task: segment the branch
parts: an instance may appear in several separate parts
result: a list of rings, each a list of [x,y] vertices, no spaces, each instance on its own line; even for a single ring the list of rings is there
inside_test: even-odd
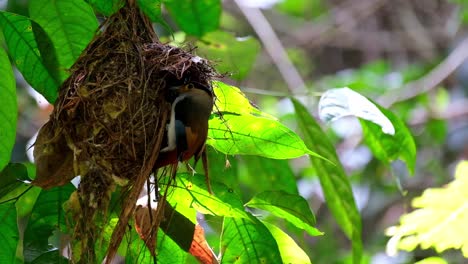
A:
[[[250,8],[242,5],[241,0],[234,0],[241,11],[258,36],[269,55],[272,59],[286,83],[291,93],[295,94],[302,93],[306,93],[306,87],[304,81],[295,67],[289,59],[287,54],[284,48],[270,24],[261,11],[257,8]]]
[[[461,65],[468,57],[468,36],[438,65],[431,71],[423,77],[417,80],[411,82],[399,89],[391,91],[377,99],[377,101],[387,108],[398,102],[404,101],[415,97],[430,91],[435,88]]]

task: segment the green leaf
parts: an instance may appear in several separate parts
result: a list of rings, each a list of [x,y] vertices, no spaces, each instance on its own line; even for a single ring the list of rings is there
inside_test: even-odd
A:
[[[326,201],[335,219],[348,238],[351,239],[353,246],[353,263],[360,263],[362,255],[361,222],[359,213],[355,203],[350,183],[340,162],[333,146],[326,135],[307,110],[300,102],[293,98],[292,102],[295,108],[298,123],[300,130],[304,136],[305,143],[311,149],[332,162],[333,163],[311,156],[310,159],[319,177]]]
[[[376,104],[379,109],[392,123],[395,129],[395,133],[394,136],[383,133],[379,126],[366,120],[360,119],[361,124],[363,131],[364,140],[376,157],[383,162],[388,163],[399,158],[406,162],[410,174],[414,174],[414,172],[416,161],[416,146],[413,138],[409,130],[406,126],[396,115]]]
[[[268,211],[278,217],[283,218],[293,224],[297,227],[306,231],[313,237],[324,234],[314,227],[315,225],[315,218],[306,200],[302,197],[298,195],[292,194],[282,191],[267,191],[256,195],[245,205],[247,206]]]
[[[59,73],[61,83],[70,75],[67,71],[77,59],[92,39],[99,25],[92,9],[87,3],[82,0],[57,0],[53,1],[47,0],[31,0],[29,3],[29,13],[31,19],[38,23],[47,34],[52,42],[53,46],[45,52],[41,49],[41,54],[43,58],[52,52],[56,57]]]
[[[215,181],[221,182],[234,191],[239,192],[238,167],[238,160],[234,157],[229,157],[221,153],[217,152],[211,147],[207,146],[209,173],[210,181]],[[199,167],[197,167],[197,171],[203,171],[202,163],[199,161]]]
[[[276,241],[278,245],[282,260],[282,263],[307,264],[311,264],[310,258],[308,256],[296,243],[291,237],[276,226],[266,222],[262,222],[268,229]]]
[[[40,53],[38,43],[36,43],[35,35],[33,31],[33,26],[39,28],[41,27],[26,17],[6,12],[0,12],[0,27],[1,27],[10,53],[17,67],[21,72],[28,83],[46,98],[49,102],[53,103],[57,97],[57,91],[60,83],[59,80],[54,77],[54,73],[48,69]]]
[[[18,196],[27,189],[30,185],[23,182],[32,180],[28,176],[28,172],[26,166],[22,164],[18,163],[11,163],[3,169],[0,173],[0,202],[3,202],[7,200],[12,199]]]
[[[122,7],[124,6],[125,2],[124,0],[85,0],[90,4],[100,13],[106,16],[110,16],[116,12]]]
[[[160,231],[157,234],[158,238],[157,243],[158,247],[157,264],[166,264],[185,263],[188,255],[188,253],[183,250],[167,235],[164,232]]]
[[[16,251],[19,239],[19,234],[17,226],[17,218],[14,204],[12,203],[0,204],[0,223],[2,230],[0,233],[0,240],[2,241],[0,244],[0,263],[16,263]]]
[[[290,159],[299,157],[308,154],[318,156],[317,154],[309,150],[298,135],[278,121],[261,117],[249,116],[241,116],[229,114],[224,114],[222,119],[218,117],[212,118],[209,122],[209,130],[207,143],[222,153],[233,155],[237,154],[246,155],[255,155],[275,159]]]
[[[16,206],[18,217],[24,217],[28,216],[31,212],[40,193],[41,193],[42,189],[34,186],[25,193],[23,193],[23,188],[29,188],[31,185],[23,186],[17,189],[13,192],[16,194],[22,194],[16,202]],[[35,179],[36,173],[36,168],[34,164],[28,163],[22,163],[26,167],[27,173],[27,177],[30,179]],[[15,178],[20,178],[17,174]]]
[[[66,224],[62,207],[63,203],[68,199],[70,195],[75,189],[73,185],[69,184],[62,187],[58,187],[42,191],[37,199],[30,216],[28,224],[24,234],[24,255],[25,261],[31,262],[38,257],[54,248],[49,242],[49,237],[53,236],[53,232],[63,230],[66,228]]]
[[[177,173],[175,186],[169,195],[168,199],[176,208],[185,207],[189,208],[192,207],[200,213],[221,216],[225,216],[239,218],[248,218],[241,201],[239,197],[230,189],[223,184],[218,182],[211,182],[211,185],[214,195],[210,194],[207,190],[207,188],[204,175],[196,174],[193,176],[189,173]]]
[[[281,257],[278,246],[273,236],[263,223],[256,218],[250,215],[250,219],[245,219],[225,218],[224,220],[221,241],[221,248],[223,249],[221,263],[249,263],[253,264],[257,263],[261,264],[266,263],[283,263]]]
[[[260,44],[256,39],[251,37],[245,38],[237,38],[233,35],[227,32],[221,31],[216,31],[205,34],[197,43],[197,53],[206,58],[214,62],[214,65],[218,72],[223,73],[232,73],[231,78],[238,80],[242,80],[250,71],[261,48]]]
[[[291,168],[288,160],[275,160],[252,155],[247,157],[242,158],[243,164],[245,164],[248,172],[239,174],[242,183],[251,187],[254,191],[254,193],[270,190],[281,190],[293,194],[298,194],[297,184],[294,173]],[[258,184],[260,182],[263,184]]]
[[[189,35],[200,37],[208,32],[216,30],[219,26],[222,8],[220,0],[164,0],[165,5],[174,20],[181,29]]]
[[[17,103],[15,79],[9,58],[4,49],[0,47],[0,75],[2,79],[0,82],[0,93],[2,96],[2,100],[0,106],[0,171],[3,170],[10,160],[12,150],[15,143],[16,135],[16,128],[18,109]]]
[[[468,178],[468,161],[461,161],[457,166],[455,173],[455,180],[442,188],[430,188],[424,191],[423,195],[412,200],[412,205],[416,210],[401,217],[399,226],[390,227],[387,231],[387,235],[392,236],[387,247],[388,253],[392,255],[395,254],[397,249],[412,251],[419,245],[423,249],[434,247],[437,252],[441,252],[450,249],[461,249],[465,258],[468,258],[468,230],[466,226],[468,219]]]
[[[166,24],[162,16],[161,8],[161,4],[162,0],[137,0],[137,3],[140,8],[151,21],[155,22],[159,22],[165,24]]]

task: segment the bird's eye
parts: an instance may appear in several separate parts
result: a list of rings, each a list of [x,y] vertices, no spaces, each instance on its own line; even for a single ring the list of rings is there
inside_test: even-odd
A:
[[[191,89],[195,88],[193,83],[189,83],[188,85],[187,83],[187,88],[190,89]]]

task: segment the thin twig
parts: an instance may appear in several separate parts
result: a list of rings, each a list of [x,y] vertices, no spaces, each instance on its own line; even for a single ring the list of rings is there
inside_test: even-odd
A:
[[[270,24],[261,11],[257,8],[252,8],[243,6],[240,0],[233,0],[237,5],[260,39],[267,52],[274,62],[283,78],[287,84],[290,92],[294,94],[301,93],[306,93],[306,86],[304,81],[295,67],[289,59],[287,54],[284,48]]]
[[[410,126],[416,126],[425,124],[432,119],[438,119],[449,120],[453,122],[457,120],[467,120],[468,114],[468,99],[462,99],[451,102],[444,110],[436,110],[430,111],[424,110],[413,116],[408,122]]]
[[[396,90],[393,90],[379,98],[377,101],[386,107],[389,107],[396,103],[410,99],[427,92],[435,88],[461,65],[468,57],[468,37],[461,41],[459,45],[438,65],[431,71],[423,77],[419,79],[409,83],[401,88]]]

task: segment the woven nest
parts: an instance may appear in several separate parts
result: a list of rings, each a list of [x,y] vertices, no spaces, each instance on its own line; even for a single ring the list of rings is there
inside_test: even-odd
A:
[[[210,87],[211,78],[216,75],[208,62],[181,49],[162,44],[158,40],[150,23],[136,8],[125,7],[104,22],[100,31],[71,69],[71,75],[62,85],[49,121],[41,128],[35,146],[34,154],[37,166],[37,179],[32,183],[45,189],[66,184],[77,175],[81,176],[80,186],[69,201],[76,225],[74,236],[81,243],[74,248],[74,255],[80,252],[87,260],[94,262],[94,243],[99,240],[100,223],[105,219],[95,212],[106,212],[110,198],[116,184],[125,185],[127,191],[136,188],[128,203],[122,206],[121,221],[123,216],[128,218],[134,208],[134,199],[152,170],[161,146],[170,109],[170,105],[165,99],[169,87],[183,84],[188,81],[195,82]]]

